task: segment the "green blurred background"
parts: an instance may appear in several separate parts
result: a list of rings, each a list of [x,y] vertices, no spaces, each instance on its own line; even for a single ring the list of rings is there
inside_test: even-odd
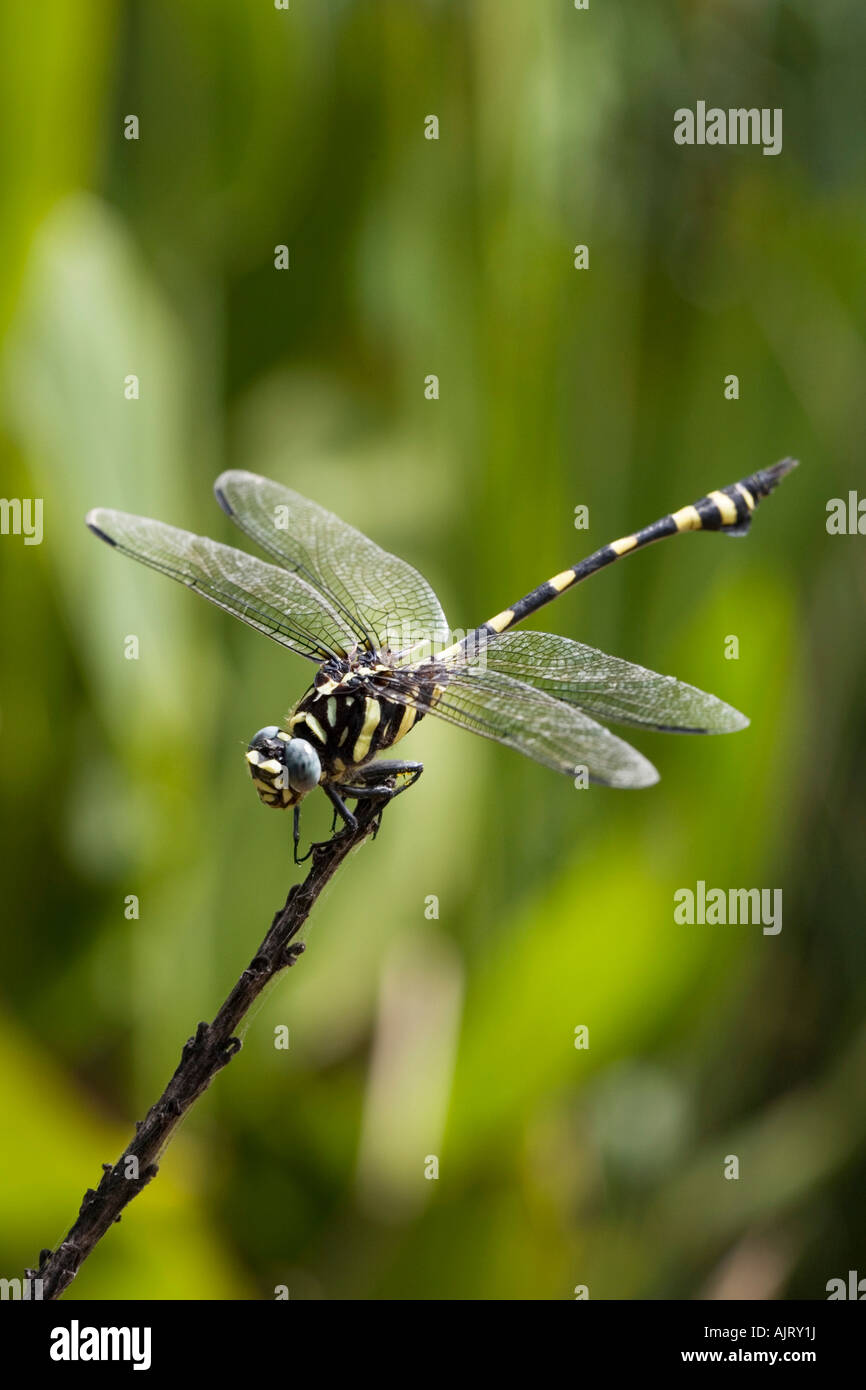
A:
[[[317,906],[303,963],[270,992],[246,1029],[244,1050],[186,1121],[153,1183],[85,1265],[71,1292],[80,1298],[269,1298],[284,1283],[293,1298],[570,1298],[581,1283],[593,1298],[824,1297],[827,1280],[865,1267],[866,1047],[864,957],[863,537],[826,534],[826,502],[864,484],[866,199],[866,10],[834,0],[574,8],[569,1],[293,0],[289,11],[226,0],[5,6],[2,15],[0,286],[3,496],[44,498],[43,545],[2,536],[2,932],[0,1264],[8,1277],[64,1236],[82,1197],[162,1087],[197,1020],[212,1017],[294,880],[287,821],[258,805],[241,757],[252,731],[282,718],[311,677],[307,665],[93,541],[82,520],[91,505],[118,506],[236,542],[209,489],[225,466],[263,471],[328,505],[428,575],[454,627],[468,627],[599,544],[792,452],[803,465],[761,509],[748,542],[694,536],[620,564],[542,615],[545,626],[707,688],[751,715],[747,732],[710,741],[635,735],[663,776],[648,792],[574,794],[568,780],[429,719],[404,747],[428,769]],[[697,102],[784,109],[784,149],[676,147],[672,112]],[[672,893],[696,884],[784,889],[784,930],[676,925]],[[326,831],[325,806],[308,811],[306,833]],[[589,244],[590,270],[573,269],[574,244]],[[590,534],[573,528],[579,503],[590,507]],[[274,270],[276,245],[289,245],[291,270]],[[140,660],[124,660],[125,635],[139,635]],[[127,114],[140,117],[139,141],[122,138]],[[740,1157],[740,1180],[724,1180],[726,1155]],[[127,374],[139,375],[140,400],[123,398]],[[424,399],[427,374],[440,376],[440,399]],[[424,139],[426,115],[439,116],[440,140]],[[722,394],[730,372],[740,375],[740,400]]]

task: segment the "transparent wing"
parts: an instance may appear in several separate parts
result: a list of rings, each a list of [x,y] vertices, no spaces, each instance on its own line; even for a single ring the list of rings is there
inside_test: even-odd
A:
[[[353,645],[354,635],[340,615],[300,577],[233,548],[152,519],[108,509],[96,509],[88,513],[86,520],[91,530],[118,550],[196,590],[211,602],[296,653],[321,663],[330,656],[344,654]]]
[[[643,755],[580,710],[503,673],[477,667],[439,668],[442,693],[418,696],[416,681],[425,681],[425,666],[403,676],[398,671],[386,684],[388,697],[418,708],[479,735],[495,740],[558,772],[573,776],[578,768],[586,767],[592,781],[618,788],[642,788],[658,781],[658,773]]]
[[[215,494],[224,511],[260,547],[286,569],[296,573],[323,595],[333,610],[339,613],[364,647],[407,650],[420,639],[440,645],[447,641],[447,624],[441,605],[425,579],[403,560],[381,549],[369,538],[317,504],[272,480],[245,471],[231,470],[220,475],[215,484]]]
[[[668,732],[727,733],[746,727],[747,717],[714,696],[689,685],[558,635],[534,632],[506,633],[488,643],[486,650],[486,667],[527,683],[602,720]]]

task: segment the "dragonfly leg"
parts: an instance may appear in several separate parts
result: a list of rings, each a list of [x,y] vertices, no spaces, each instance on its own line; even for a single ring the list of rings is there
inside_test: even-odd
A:
[[[382,760],[358,771],[355,783],[341,785],[342,794],[358,799],[377,797],[382,797],[391,800],[413,785],[418,779],[423,771],[423,763],[398,760]],[[400,787],[393,786],[393,780],[400,776],[406,776],[408,780]],[[392,781],[382,781],[383,777]]]
[[[344,831],[353,832],[357,827],[356,817],[349,811],[341,797],[334,787],[325,783],[322,788],[334,807],[335,818],[338,812],[344,822]]]
[[[423,771],[423,763],[398,760],[382,760],[356,772],[357,782],[350,785],[339,783],[339,791],[333,786],[324,783],[323,788],[334,809],[332,824],[332,836],[338,815],[344,820],[344,827],[336,836],[351,834],[357,827],[357,819],[348,809],[342,797],[347,796],[357,800],[380,798],[383,804],[375,821],[372,836],[374,840],[378,833],[385,805],[415,783]],[[298,858],[300,806],[294,808],[294,824],[293,833],[295,864],[303,863],[317,846],[314,842],[304,856]],[[394,787],[394,781],[399,777],[407,778],[402,786]]]
[[[306,862],[311,856],[317,844],[313,841],[304,855],[299,856],[298,852],[300,840],[300,806],[295,806],[293,817],[293,833],[294,861],[296,865],[300,865]]]
[[[332,823],[332,841],[312,842],[309,849],[304,856],[298,857],[299,825],[299,807],[295,807],[295,817],[293,838],[295,847],[294,852],[295,863],[300,864],[306,861],[312,854],[314,849],[324,847],[335,839],[352,833],[357,827],[356,817],[350,812],[338,792],[332,787],[326,784],[322,786],[334,809],[334,815]],[[334,836],[333,831],[338,813],[343,818],[344,828]]]
[[[423,764],[398,760],[380,760],[358,771],[356,783],[340,785],[342,793],[357,800],[379,798],[382,803],[375,821],[372,837],[374,840],[380,829],[385,806],[415,783],[423,771]],[[401,776],[407,779],[402,786],[397,787],[393,784]]]

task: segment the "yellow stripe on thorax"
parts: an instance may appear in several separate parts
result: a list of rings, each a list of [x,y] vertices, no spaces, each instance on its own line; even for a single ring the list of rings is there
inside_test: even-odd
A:
[[[293,715],[289,722],[289,726],[293,730],[300,724],[305,723],[313,734],[323,745],[327,743],[327,738],[322,726],[316,718],[308,711]]]
[[[363,725],[355,742],[352,752],[353,761],[357,764],[362,762],[368,755],[372,739],[380,721],[381,715],[379,702],[368,696],[365,701],[365,716]]]
[[[399,741],[412,729],[417,717],[417,712],[415,708],[407,705],[404,710],[392,742],[395,743]]]

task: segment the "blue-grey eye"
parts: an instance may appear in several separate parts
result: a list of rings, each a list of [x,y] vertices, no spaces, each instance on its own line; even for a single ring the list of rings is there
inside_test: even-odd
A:
[[[258,747],[264,743],[276,739],[280,732],[278,726],[265,726],[256,733],[250,741],[248,746],[248,750]]]
[[[294,790],[305,793],[311,791],[318,785],[322,771],[320,759],[312,745],[303,738],[294,738],[285,744],[283,759],[290,787]]]

